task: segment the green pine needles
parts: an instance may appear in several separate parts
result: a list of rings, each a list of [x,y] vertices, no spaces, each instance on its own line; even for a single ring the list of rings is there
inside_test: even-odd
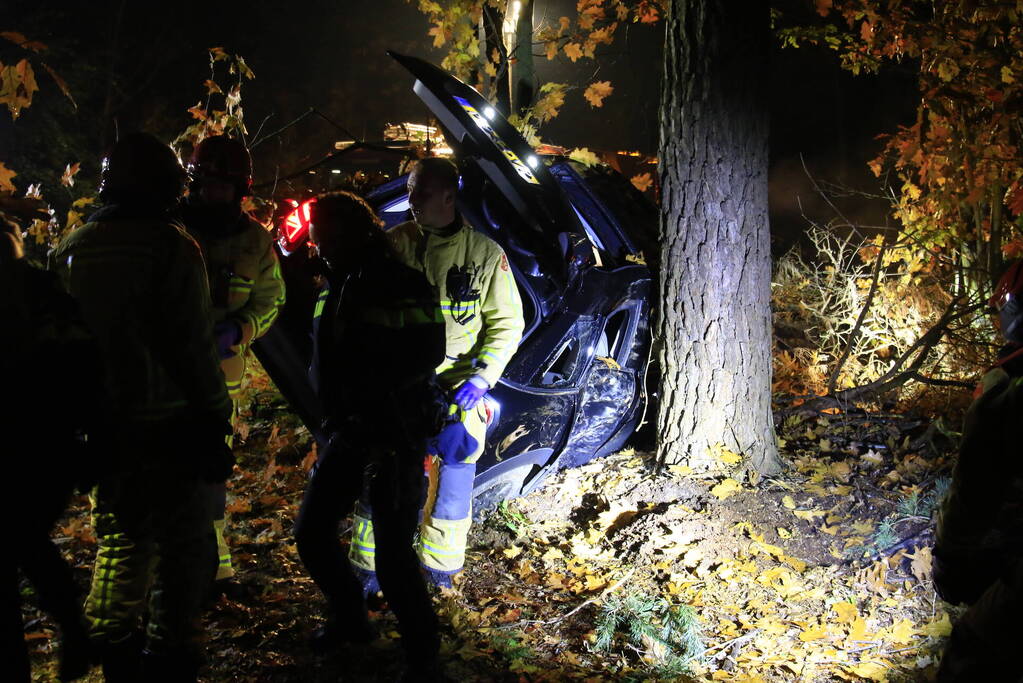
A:
[[[605,598],[596,622],[594,647],[598,650],[610,651],[620,635],[649,661],[655,662],[659,673],[677,675],[689,672],[691,661],[703,656],[704,648],[700,626],[695,610],[688,605],[672,605],[662,598],[633,592],[623,597],[611,594]]]

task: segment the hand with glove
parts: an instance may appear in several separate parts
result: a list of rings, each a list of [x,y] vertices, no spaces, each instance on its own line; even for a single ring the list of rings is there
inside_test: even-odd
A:
[[[454,403],[463,410],[467,411],[472,409],[487,392],[491,386],[482,378],[477,375],[468,379],[459,387],[454,396]]]
[[[231,448],[227,443],[226,438],[231,432],[230,422],[217,415],[197,415],[194,419],[193,435],[195,452],[198,459],[199,475],[205,481],[212,483],[223,483],[231,476],[236,461]]]
[[[214,335],[218,350],[219,356],[222,360],[233,357],[237,353],[231,348],[241,342],[242,332],[241,325],[235,320],[231,319],[227,319],[215,324],[214,329]]]

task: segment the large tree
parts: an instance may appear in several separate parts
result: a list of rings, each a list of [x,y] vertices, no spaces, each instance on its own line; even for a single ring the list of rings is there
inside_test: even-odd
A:
[[[661,312],[657,323],[662,381],[658,426],[660,459],[670,464],[686,464],[698,471],[717,469],[720,447],[744,456],[762,474],[779,469],[771,408],[770,247],[768,213],[768,111],[765,93],[771,34],[768,4],[715,0],[671,0],[666,18],[666,44],[661,106],[662,264],[660,275]]]

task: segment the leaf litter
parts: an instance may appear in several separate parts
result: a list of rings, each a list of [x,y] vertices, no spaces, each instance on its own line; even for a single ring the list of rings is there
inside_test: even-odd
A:
[[[500,505],[473,526],[467,566],[453,589],[438,591],[434,602],[441,619],[446,674],[459,681],[659,680],[734,681],[906,681],[931,679],[958,610],[937,599],[930,581],[931,513],[951,470],[951,445],[920,436],[922,424],[899,416],[863,415],[788,418],[779,424],[779,444],[785,473],[753,484],[738,459],[722,450],[716,454],[725,469],[718,478],[695,478],[684,465],[658,471],[651,455],[629,450],[555,475],[531,495]],[[317,658],[305,640],[321,619],[322,599],[298,558],[291,532],[316,447],[261,372],[251,373],[238,445],[239,467],[229,488],[228,529],[242,595],[222,597],[204,613],[209,681],[391,681],[402,671],[395,622],[387,609],[371,610],[382,636],[370,646]],[[80,587],[87,588],[95,544],[85,496],[78,496],[53,535],[71,561]],[[36,681],[56,679],[56,628],[27,599],[24,614]],[[102,681],[97,668],[86,681]]]

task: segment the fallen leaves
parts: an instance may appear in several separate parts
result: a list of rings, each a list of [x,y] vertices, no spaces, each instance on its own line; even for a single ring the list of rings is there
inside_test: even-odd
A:
[[[743,490],[741,484],[732,478],[727,478],[711,488],[711,493],[720,500],[723,500]]]

